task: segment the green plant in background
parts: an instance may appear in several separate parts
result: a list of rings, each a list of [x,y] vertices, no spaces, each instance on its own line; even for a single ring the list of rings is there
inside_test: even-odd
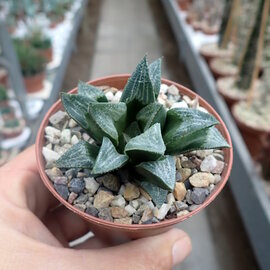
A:
[[[253,27],[245,50],[240,65],[239,74],[238,78],[236,82],[237,87],[243,91],[249,91],[252,87],[258,77],[259,68],[258,65],[259,62],[257,57],[261,57],[259,47],[259,41],[264,38],[261,34],[261,30],[263,26],[265,29],[266,22],[263,15],[265,3],[265,0],[259,0],[258,9],[256,15],[255,23]]]
[[[44,57],[42,56],[33,48],[25,41],[18,39],[14,39],[14,46],[21,68],[22,73],[24,77],[35,75],[40,73],[44,71],[45,69],[45,65],[46,61]]]
[[[52,44],[51,43],[51,39],[42,32],[41,29],[33,29],[30,33],[30,34],[27,38],[28,43],[29,41],[30,46],[34,47],[36,49],[47,49],[51,48]]]
[[[95,140],[95,145],[84,141],[80,141],[59,158],[55,165],[61,168],[83,168],[90,169],[94,175],[98,175],[126,168],[132,173],[134,179],[149,193],[156,204],[163,203],[168,190],[173,190],[175,186],[176,170],[174,156],[194,150],[230,147],[226,141],[214,126],[219,123],[212,115],[193,109],[174,108],[167,111],[163,105],[157,102],[161,81],[161,58],[149,65],[145,56],[138,65],[124,88],[120,103],[109,103],[103,92],[94,86],[79,81],[78,94],[70,94],[62,93],[61,97],[63,106],[68,114]]]
[[[17,18],[21,18],[26,15],[33,18],[36,13],[37,9],[37,5],[36,1],[30,0],[9,0],[10,6],[10,14],[14,15]]]
[[[8,100],[8,97],[6,89],[3,85],[0,84],[0,102],[2,102]]]

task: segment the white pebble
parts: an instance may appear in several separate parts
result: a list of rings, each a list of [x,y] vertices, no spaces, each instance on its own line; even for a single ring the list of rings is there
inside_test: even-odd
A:
[[[160,92],[166,94],[168,89],[168,85],[164,84],[161,84],[160,87]]]
[[[125,186],[123,185],[121,185],[121,186],[118,193],[122,195],[124,195],[125,190]]]
[[[181,101],[179,102],[172,103],[174,104],[170,107],[173,108],[188,108],[188,106],[186,102],[184,101]]]
[[[129,214],[129,216],[133,215],[136,211],[137,210],[130,205],[127,205],[125,208],[125,209]]]
[[[51,137],[58,137],[58,139],[61,135],[61,131],[60,130],[50,126],[47,126],[45,129],[45,134]]]
[[[73,127],[77,126],[76,120],[75,122],[73,119],[70,119],[68,126],[71,128],[75,128]]]
[[[133,208],[138,209],[138,208],[140,205],[139,201],[137,199],[135,200],[130,201],[130,204]]]
[[[70,129],[64,129],[61,134],[61,138],[60,139],[62,144],[69,144],[71,140],[71,133]]]
[[[52,162],[54,162],[60,158],[60,155],[56,152],[45,147],[43,147],[42,152],[43,155],[47,163]]]
[[[125,207],[126,202],[123,196],[121,195],[117,195],[113,200],[111,203],[111,206],[117,207],[121,207],[121,208]]]
[[[201,171],[204,172],[211,172],[215,169],[217,165],[217,161],[213,155],[208,155],[210,156],[205,157],[202,162],[200,166]]]
[[[79,141],[78,137],[75,135],[73,135],[71,139],[71,144],[74,145],[78,143]]]
[[[163,220],[168,212],[170,210],[171,206],[170,204],[162,204],[162,207],[161,205],[160,209],[155,208],[154,211],[154,216],[160,220]]]
[[[168,193],[167,198],[167,202],[170,206],[171,205],[175,202],[175,199],[173,193]]]
[[[209,113],[206,109],[200,106],[199,105],[198,110],[199,110],[206,113]]]
[[[108,101],[112,101],[114,97],[114,94],[110,91],[106,93],[105,96],[107,97]]]
[[[84,178],[85,183],[85,187],[88,191],[91,197],[92,196],[96,193],[96,192],[98,189],[100,185],[101,184],[97,183],[93,177],[87,177],[89,178]]]
[[[175,85],[171,85],[168,89],[168,93],[172,95],[177,96],[179,95],[179,91],[177,87]]]

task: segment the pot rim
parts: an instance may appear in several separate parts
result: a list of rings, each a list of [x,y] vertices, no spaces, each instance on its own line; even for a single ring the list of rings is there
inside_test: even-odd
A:
[[[225,149],[228,154],[228,160],[225,160],[225,165],[221,180],[216,186],[216,187],[210,194],[202,204],[197,207],[194,211],[190,212],[186,215],[162,221],[158,223],[150,224],[121,224],[115,223],[91,216],[86,213],[79,210],[62,198],[55,190],[52,183],[47,176],[44,169],[44,160],[41,149],[44,145],[43,141],[44,139],[44,130],[47,125],[49,117],[57,108],[60,109],[61,103],[60,99],[54,103],[45,116],[41,124],[37,135],[35,149],[38,168],[42,181],[52,194],[66,207],[81,217],[94,225],[95,224],[103,227],[125,231],[135,231],[157,229],[168,227],[183,221],[199,212],[211,203],[221,191],[227,182],[231,171],[233,159],[233,151],[232,142],[228,131],[223,121],[211,105],[210,105],[201,97],[189,89],[172,81],[166,79],[162,79],[161,83],[164,83],[168,85],[175,85],[178,89],[180,93],[185,92],[186,95],[193,98],[198,97],[200,104],[216,117],[220,123],[219,128],[222,132],[230,147]],[[112,81],[123,80],[127,81],[131,74],[117,74],[103,77],[93,80],[91,80],[87,83],[97,86],[108,85],[107,81],[111,80]],[[68,93],[74,93],[78,90],[76,86]]]
[[[240,103],[245,101],[241,101],[236,103],[232,106],[232,113],[234,118],[237,123],[238,126],[241,126],[242,129],[247,130],[250,132],[257,134],[259,133],[261,134],[270,135],[270,130],[267,131],[267,130],[259,128],[260,127],[254,127],[247,124],[238,116],[236,112],[236,108],[239,104]]]

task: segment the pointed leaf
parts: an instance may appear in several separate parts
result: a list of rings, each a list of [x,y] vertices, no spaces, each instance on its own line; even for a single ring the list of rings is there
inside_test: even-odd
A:
[[[160,208],[162,204],[166,201],[166,196],[167,198],[168,191],[161,188],[146,181],[141,181],[143,182],[140,182],[141,187],[148,193],[157,207]]]
[[[78,86],[78,94],[86,97],[92,100],[93,101],[104,102],[108,102],[108,101],[103,91],[102,91],[98,88],[94,86],[81,81],[79,81]]]
[[[173,190],[175,186],[175,173],[176,175],[175,163],[174,158],[171,156],[165,156],[165,158],[156,161],[144,162],[143,162],[136,166],[136,171],[145,178],[145,180],[150,182],[155,185],[167,190]]]
[[[70,94],[62,93],[61,96],[61,100],[64,107],[66,111],[72,119],[76,121],[81,127],[87,131],[89,131],[89,127],[85,116],[87,114],[88,110],[88,106],[91,101],[88,97],[85,97],[81,95]]]
[[[174,150],[170,151],[170,154],[179,154],[196,150],[212,149],[221,148],[230,148],[230,146],[218,130],[214,127],[210,127],[203,130],[200,130],[194,133],[191,137],[187,138],[188,141],[184,140],[182,141],[183,143],[181,148],[179,151],[179,148],[174,151]]]
[[[152,84],[154,92],[157,98],[157,95],[158,97],[160,91],[161,77],[161,64],[162,58],[160,58],[156,60],[149,65],[149,74]]]
[[[125,129],[124,134],[124,136],[126,140],[126,143],[132,138],[137,136],[141,134],[141,131],[139,126],[137,122],[135,121],[134,121]]]
[[[138,100],[141,104],[145,105],[154,102],[156,99],[151,80],[149,75],[149,71],[146,56],[140,61],[135,70],[129,79],[125,87],[122,95],[120,101],[123,102],[128,103],[134,100]]]
[[[144,131],[146,130],[154,124],[156,123],[160,123],[161,127],[162,130],[164,126],[166,118],[166,110],[164,106],[162,104],[158,103],[151,103],[139,111],[136,117],[137,120],[142,130]]]
[[[155,160],[162,156],[164,153],[166,149],[163,141],[161,133],[160,124],[156,123],[143,133],[131,139],[130,139],[125,148],[125,152],[134,162],[141,161]]]
[[[60,168],[83,168],[92,169],[93,166],[95,162],[95,160],[98,154],[99,148],[96,146],[84,141],[80,141],[65,152],[56,162],[56,166]]]
[[[109,137],[115,145],[118,145],[119,141],[118,139],[120,134],[121,134],[125,127],[126,121],[126,115],[127,111],[126,104],[122,102],[116,103],[95,103],[93,102],[89,104],[88,112],[89,112],[87,117],[88,125],[90,130],[89,133],[97,142],[101,143],[104,136]]]
[[[104,137],[102,143],[102,144],[95,162],[92,172],[94,174],[101,174],[109,172],[117,169],[125,165],[128,161],[128,157],[125,155],[119,154],[115,148],[112,142],[106,137]]]
[[[166,147],[166,153],[170,154],[175,153],[181,152],[182,150],[186,148],[187,144],[191,144],[200,134],[200,132],[198,136],[197,132],[203,130],[212,126],[219,123],[211,114],[202,112],[198,110],[192,109],[177,108],[173,109],[170,109],[167,113],[166,125],[163,131],[163,137]]]

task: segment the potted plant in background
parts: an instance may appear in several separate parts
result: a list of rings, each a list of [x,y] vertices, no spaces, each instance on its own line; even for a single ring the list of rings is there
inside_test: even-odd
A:
[[[8,96],[7,91],[4,85],[0,84],[0,103],[1,107],[9,105],[8,104]]]
[[[253,63],[253,69],[251,69],[252,73],[249,82],[250,89],[246,100],[238,103],[234,105],[232,111],[234,116],[253,158],[258,160],[263,150],[263,142],[270,133],[270,63],[268,55],[269,54],[270,26],[269,12],[270,8],[270,0],[264,0],[260,3],[262,11],[259,30],[257,50],[257,57]],[[258,71],[262,61],[261,55],[267,58],[263,61],[264,65],[264,71],[263,76],[260,81],[260,85],[256,88],[254,83],[258,76]],[[254,47],[252,47],[252,52],[254,51]],[[263,49],[263,43],[265,48]],[[266,53],[262,53],[263,50]]]
[[[38,52],[40,54],[48,61],[46,62],[51,62],[52,60],[52,46],[51,39],[43,33],[41,29],[36,29],[38,28],[31,30],[30,29],[30,34],[27,38],[27,40],[29,43],[31,47],[35,48]]]
[[[26,90],[30,93],[39,91],[43,89],[43,84],[45,77],[45,58],[41,55],[25,41],[16,39],[15,41],[14,39],[14,45],[21,68],[22,74],[24,78],[24,82]]]
[[[183,11],[187,11],[189,7],[192,3],[192,0],[178,0],[178,4],[180,9]]]
[[[246,49],[244,51],[242,59],[240,61],[239,73],[236,78],[232,77],[220,78],[217,82],[217,88],[219,92],[224,98],[230,108],[237,102],[246,99],[250,89],[256,89],[259,85],[258,77],[259,75],[261,63],[260,61],[261,57],[261,53],[263,46],[264,36],[265,32],[261,29],[265,29],[266,25],[266,20],[268,16],[264,11],[264,1],[260,0],[258,7],[254,26],[251,31],[249,39],[247,43]],[[266,17],[262,17],[264,13]]]
[[[69,94],[62,94],[61,99],[50,110],[45,117],[38,134],[36,144],[36,151],[39,170],[42,179],[50,191],[67,207],[93,224],[92,230],[96,233],[101,232],[112,237],[124,234],[129,237],[140,237],[158,233],[191,216],[210,203],[223,187],[229,175],[232,161],[232,152],[230,138],[222,121],[215,111],[203,100],[191,91],[175,83],[161,79],[161,62],[160,58],[149,66],[145,56],[131,75],[117,75],[96,80],[89,84],[80,82],[77,89],[72,90]],[[62,111],[63,106],[67,112]]]
[[[56,0],[58,1],[54,1],[50,2],[50,4],[47,8],[47,12],[46,12],[48,17],[50,21],[50,28],[54,28],[64,20],[65,16],[65,14],[66,10],[64,6],[61,2],[62,1]]]
[[[6,87],[8,79],[8,74],[5,68],[4,68],[0,66],[0,84],[5,85]]]
[[[235,48],[232,58],[216,58],[212,59],[209,66],[213,74],[216,79],[226,77],[236,76],[238,73],[239,67],[245,51],[251,30],[254,24],[258,3],[251,0],[246,0],[240,2],[236,8],[235,12],[235,16],[237,16],[236,21],[236,25],[234,28],[234,33],[232,33],[232,39],[235,45],[236,50]]]
[[[223,14],[222,19],[220,26],[218,43],[208,43],[203,45],[200,49],[200,53],[205,59],[208,63],[214,58],[229,58],[232,56],[233,52],[233,47],[231,43],[230,43],[233,30],[235,26],[235,13],[236,13],[239,0],[226,0],[226,1]]]

